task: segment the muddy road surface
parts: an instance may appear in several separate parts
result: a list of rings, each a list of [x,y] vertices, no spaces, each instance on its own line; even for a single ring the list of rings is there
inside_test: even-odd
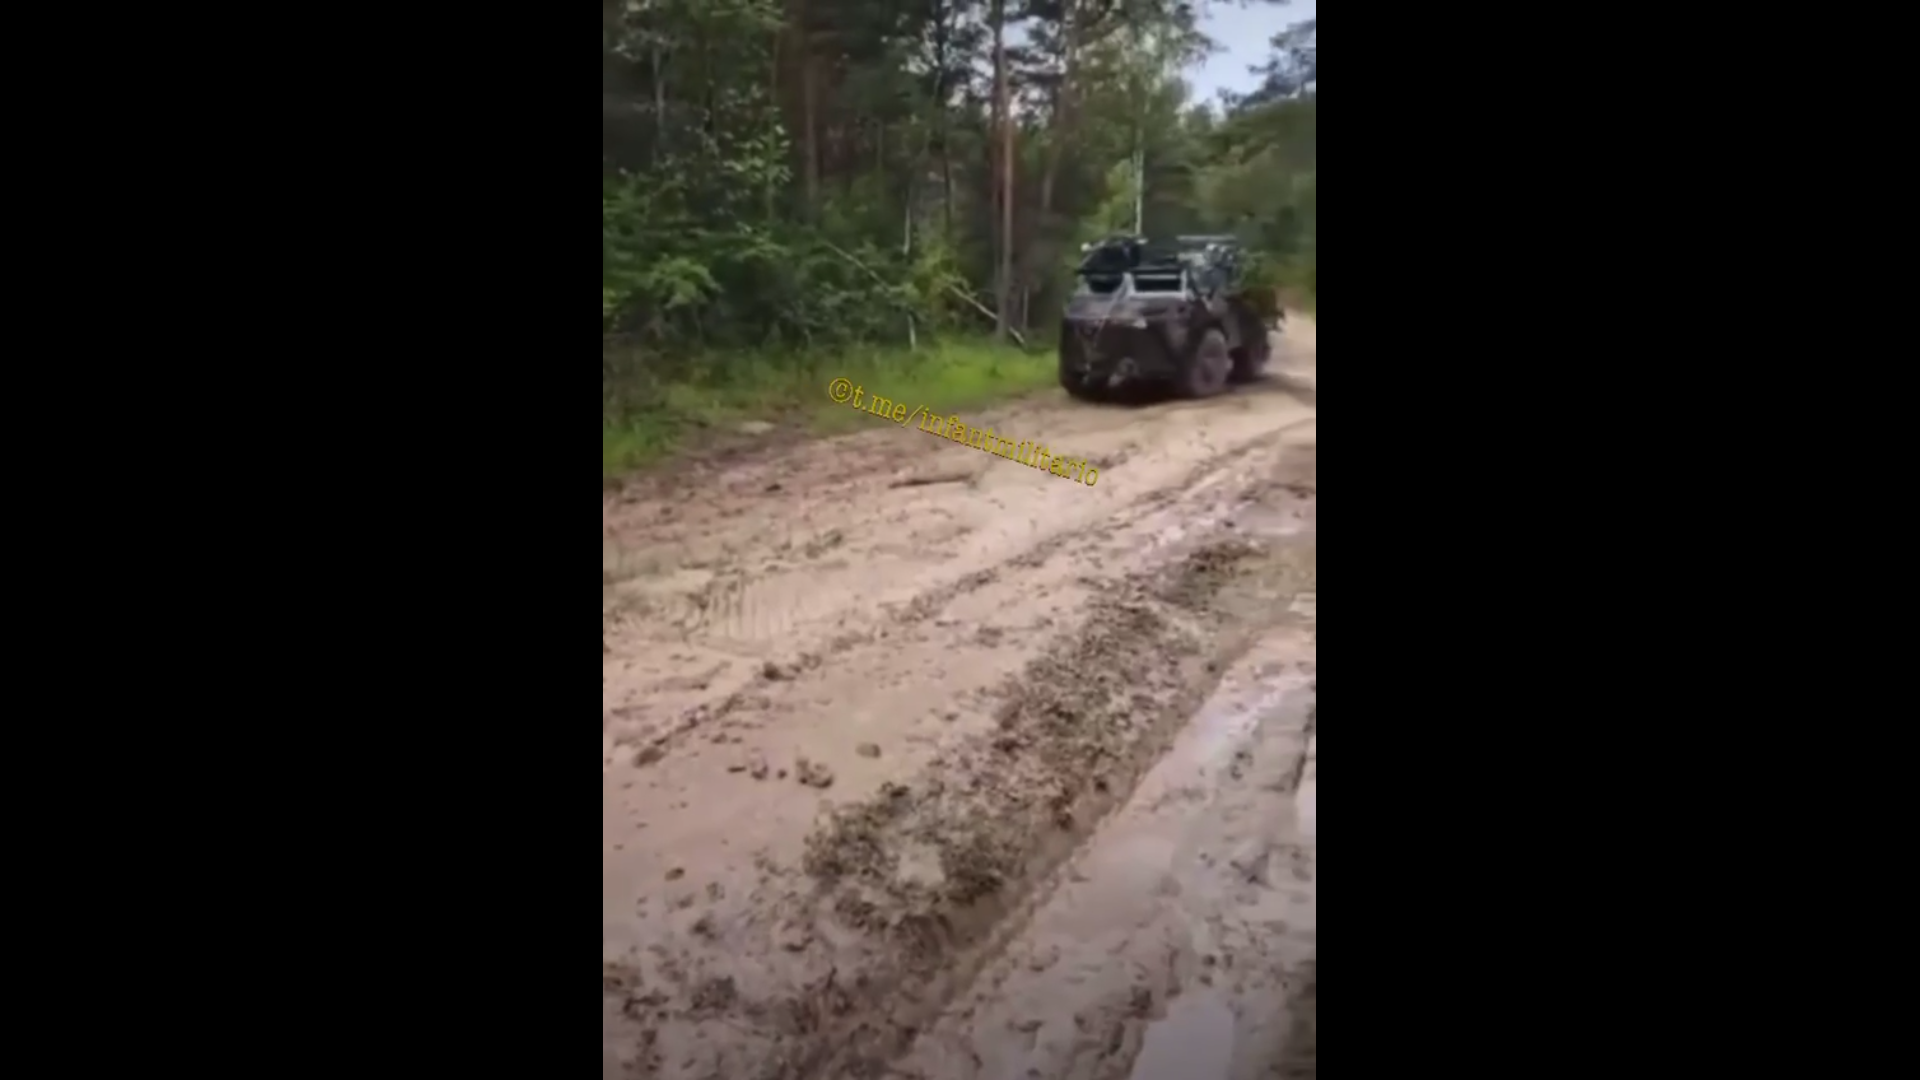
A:
[[[774,445],[645,477],[607,500],[604,561],[604,1076],[707,1080],[816,1080],[890,1076],[945,1080],[1227,1080],[1314,1076],[1317,492],[1314,327],[1297,322],[1278,341],[1273,376],[1210,401],[1098,408],[1052,394],[962,417],[1099,468],[1091,487],[883,420],[845,437]]]

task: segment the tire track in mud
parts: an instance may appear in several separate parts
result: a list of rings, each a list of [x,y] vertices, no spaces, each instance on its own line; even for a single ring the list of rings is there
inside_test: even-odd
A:
[[[793,568],[766,578],[737,569],[718,572],[694,592],[663,597],[651,614],[661,624],[671,626],[685,639],[700,638],[720,645],[749,646],[793,636],[804,627],[865,604],[900,615],[929,611],[989,580],[1001,564],[1023,569],[1041,566],[1056,552],[1083,550],[1136,525],[1177,502],[1186,502],[1231,479],[1236,469],[1254,455],[1265,452],[1316,423],[1311,416],[1272,429],[1197,462],[1186,471],[1119,505],[1113,512],[1059,532],[1009,526],[1012,514],[990,524],[986,536],[973,529],[968,539],[983,559],[935,559],[922,577],[958,575],[928,587],[910,578],[876,592],[870,587],[876,568],[851,566],[843,559],[836,565]],[[1164,529],[1152,541],[1162,546],[1178,541],[1191,529],[1183,526]],[[987,569],[964,571],[964,562],[988,562]],[[852,619],[842,618],[838,624],[843,630]],[[925,560],[897,559],[902,565]]]
[[[1016,470],[952,490],[932,520],[870,515],[785,495],[750,508],[767,520],[706,506],[653,533],[678,547],[655,558],[665,589],[733,593],[695,629],[662,625],[667,610],[632,613],[633,626],[609,639],[605,849],[606,1075],[703,1080],[822,1080],[879,1075],[996,953],[1059,881],[1076,849],[1128,795],[1255,631],[1314,588],[1312,530],[1312,417],[1279,396],[1125,417],[1069,410],[1054,419],[1104,428],[1107,443],[1084,452],[1133,454],[1150,485],[1094,489],[1091,502],[1060,507],[1051,489],[1024,490]],[[792,496],[800,452],[720,485],[734,496],[784,484]],[[879,570],[840,611],[828,595],[840,559]],[[886,475],[859,480],[843,460],[829,478],[837,500],[858,500]],[[703,518],[732,533],[717,558],[690,549]],[[797,754],[830,761],[839,781],[779,770]],[[800,641],[775,631],[788,600],[807,607]],[[788,575],[772,594],[751,598],[755,571]],[[750,627],[747,642],[715,630],[737,617]]]
[[[878,1076],[996,952],[1046,893],[1044,886],[1108,813],[1123,803],[1141,776],[1206,697],[1249,634],[1213,604],[1221,591],[1245,583],[1247,565],[1265,559],[1261,546],[1235,538],[1206,544],[1169,569],[1129,580],[1119,593],[1098,603],[1077,635],[1061,642],[998,690],[997,730],[970,742],[909,785],[890,784],[875,797],[835,811],[809,838],[803,866],[819,885],[806,916],[821,937],[858,937],[857,981],[834,983],[839,967],[794,1001],[825,1001],[833,1016],[801,1040],[782,1040],[781,1054],[759,1077]]]
[[[1043,880],[1131,789],[1139,774],[1211,688],[1201,629],[1189,625],[1232,564],[1252,553],[1242,544],[1203,549],[1155,588],[1136,581],[1120,596],[1097,605],[1079,636],[1037,660],[1017,680],[999,690],[998,732],[963,749],[918,790],[896,785],[868,802],[839,810],[809,838],[803,867],[821,884],[828,917],[873,936],[871,990],[843,1022],[779,1075],[785,1080],[821,1075],[878,1076],[989,958],[993,939],[1011,929],[1028,881]],[[900,1006],[899,990],[910,981],[922,987],[916,1001]],[[956,954],[983,945],[971,964],[955,965]]]
[[[1235,463],[1312,423],[1312,416],[1268,427],[1262,410],[1237,408],[1213,420],[1224,428],[1219,433],[1191,428],[1198,414],[1162,413],[1140,429],[1106,429],[1089,435],[1126,438],[1123,448],[1088,451],[1111,462],[1127,457],[1127,446],[1150,445],[1156,458],[1193,459],[1187,469],[1162,475],[1154,467],[1109,477],[1105,487],[1075,493],[1089,501],[1065,506],[1070,524],[1059,529],[1058,491],[1038,486],[1026,471],[942,445],[934,451],[959,458],[950,465],[971,470],[967,493],[958,500],[913,487],[904,501],[885,489],[894,475],[880,471],[859,482],[835,481],[817,486],[795,509],[818,534],[795,552],[795,525],[774,525],[787,534],[770,559],[723,552],[719,558],[684,561],[683,572],[698,566],[702,583],[690,588],[680,573],[627,588],[626,600],[645,623],[671,631],[678,640],[700,640],[745,653],[819,627],[859,622],[863,606],[914,605],[921,593],[945,584],[941,579],[1016,560],[1042,545],[1060,545],[1091,530],[1117,529],[1171,500],[1225,480]],[[689,515],[682,510],[668,534],[641,533],[674,548],[691,546],[683,534]],[[1143,480],[1152,484],[1143,491],[1114,486]],[[905,543],[886,541],[886,533],[903,531]],[[923,453],[900,468],[915,472]],[[879,532],[879,540],[862,544],[860,536]],[[859,528],[891,524],[895,529]]]
[[[1006,583],[1046,567],[1055,557],[1105,556],[1120,568],[1152,561],[1193,542],[1195,537],[1232,525],[1234,518],[1277,484],[1266,474],[1247,485],[1242,475],[1250,468],[1277,468],[1276,456],[1290,451],[1302,458],[1299,447],[1285,445],[1314,423],[1308,418],[1282,426],[1196,465],[1178,479],[1121,506],[1116,513],[1074,529],[1041,538],[995,564],[920,590],[904,600],[874,598],[871,602],[877,617],[861,622],[842,621],[836,634],[786,660],[756,665],[778,673],[785,668],[817,668],[824,653],[842,653],[850,646],[872,642],[875,626],[908,626],[937,616],[959,598],[996,583]],[[677,745],[771,689],[761,679],[737,686],[729,693],[684,709],[679,717],[639,744],[642,768],[662,760]],[[1293,480],[1276,485],[1297,497],[1311,493],[1311,488]],[[1097,567],[1089,566],[1087,580],[1097,588],[1107,588]],[[1241,489],[1228,492],[1227,483],[1240,477]]]
[[[1128,800],[1035,895],[1031,909],[1002,925],[983,971],[893,1066],[896,1074],[921,1080],[989,1080],[1030,1075],[1086,1080],[1255,1080],[1280,1061],[1288,1016],[1283,994],[1301,954],[1311,955],[1314,922],[1312,894],[1297,872],[1311,867],[1310,850],[1298,843],[1295,777],[1311,746],[1311,650],[1299,621],[1285,620],[1231,666],[1220,686]]]

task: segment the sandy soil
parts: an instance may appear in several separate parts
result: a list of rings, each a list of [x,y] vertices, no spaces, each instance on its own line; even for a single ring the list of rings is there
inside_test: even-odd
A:
[[[1212,401],[1101,409],[1054,395],[964,417],[1098,465],[1092,489],[889,423],[839,439],[782,445],[649,477],[610,500],[606,511],[603,766],[605,1076],[760,1080],[840,1077],[1201,1079],[1313,1075],[1316,491],[1314,327],[1297,320],[1278,343],[1276,376]]]

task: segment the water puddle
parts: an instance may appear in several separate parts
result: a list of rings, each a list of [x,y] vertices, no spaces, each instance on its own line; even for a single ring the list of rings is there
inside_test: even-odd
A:
[[[1299,692],[1307,676],[1290,672],[1279,676],[1256,677],[1251,683],[1225,684],[1225,691],[1216,693],[1190,727],[1184,755],[1179,755],[1180,747],[1162,765],[1169,770],[1198,777],[1217,771],[1229,763],[1235,752],[1264,719],[1276,716],[1286,698]]]
[[[1310,842],[1297,829],[1296,795],[1308,776],[1311,635],[1296,627],[1275,630],[1225,673],[1219,687],[1119,811],[1092,837],[1056,888],[976,983],[967,1004],[943,1017],[902,1063],[907,1074],[992,1080],[1040,1075],[1092,1080],[1227,1080],[1266,1075],[1283,1050],[1288,973],[1313,954],[1315,928]],[[952,1069],[957,1053],[971,1056],[973,1068]]]
[[[1210,988],[1182,994],[1173,1000],[1165,1017],[1147,1029],[1139,1055],[1136,1059],[1129,1080],[1225,1080],[1229,1076],[1236,1034],[1236,1015],[1224,996]]]

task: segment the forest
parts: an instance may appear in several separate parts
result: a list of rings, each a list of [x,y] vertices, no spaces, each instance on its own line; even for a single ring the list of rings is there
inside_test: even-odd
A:
[[[842,368],[891,372],[970,399],[1047,383],[1058,313],[1083,241],[1115,232],[1237,234],[1247,246],[1256,280],[1299,308],[1316,304],[1317,24],[1309,19],[1278,33],[1248,95],[1197,102],[1180,73],[1217,47],[1199,29],[1200,4],[1186,0],[603,0],[603,472],[609,476],[660,454],[687,430],[768,407]]]

